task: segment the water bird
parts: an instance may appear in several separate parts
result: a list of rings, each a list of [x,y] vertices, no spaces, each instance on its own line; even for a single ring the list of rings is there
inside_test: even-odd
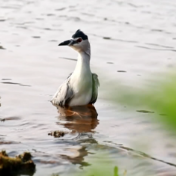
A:
[[[72,36],[72,39],[68,40],[65,41],[59,44],[59,46],[68,46],[72,48],[78,52],[78,57],[76,66],[74,70],[65,81],[59,88],[53,97],[51,101],[54,105],[58,105],[62,107],[68,106],[72,107],[73,106],[81,106],[90,104],[94,104],[96,101],[98,96],[98,92],[99,82],[97,74],[91,72],[90,65],[91,51],[90,44],[88,38],[88,36],[78,29]]]

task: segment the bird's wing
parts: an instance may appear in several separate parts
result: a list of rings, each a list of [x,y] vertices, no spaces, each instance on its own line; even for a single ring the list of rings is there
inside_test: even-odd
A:
[[[71,77],[70,76],[73,74],[71,72],[68,77],[67,78],[67,79]]]
[[[100,84],[98,79],[98,75],[94,73],[92,75],[92,96],[89,104],[94,104],[96,102],[98,95],[98,87]]]
[[[71,88],[69,83],[70,79],[69,80],[70,76],[59,88],[57,92],[55,94],[52,100],[50,101],[55,105],[64,106],[68,105],[70,101],[73,97],[73,92],[72,88]]]

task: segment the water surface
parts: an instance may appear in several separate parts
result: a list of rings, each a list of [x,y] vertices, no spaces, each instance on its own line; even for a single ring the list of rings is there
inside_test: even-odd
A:
[[[0,150],[5,149],[9,155],[14,156],[25,151],[30,151],[36,164],[35,176],[56,174],[65,175],[76,172],[83,172],[91,167],[92,162],[99,158],[106,164],[108,160],[105,156],[109,156],[119,168],[121,175],[126,170],[128,175],[147,175],[151,174],[162,175],[176,175],[176,155],[175,151],[176,146],[171,134],[163,129],[161,125],[154,121],[155,112],[148,109],[140,109],[132,110],[127,106],[119,104],[114,106],[109,99],[104,97],[107,88],[100,86],[99,97],[92,115],[92,109],[85,109],[81,117],[66,117],[60,115],[57,108],[52,105],[49,101],[59,86],[74,69],[77,55],[74,51],[67,47],[58,47],[59,43],[70,38],[77,29],[83,30],[89,37],[92,50],[91,67],[92,71],[97,73],[101,82],[111,78],[121,82],[130,88],[150,86],[150,75],[154,79],[160,72],[175,67],[175,45],[176,47],[175,19],[176,1],[163,0],[157,1],[151,0],[147,1],[141,0],[128,1],[110,0],[96,1],[46,0],[42,1],[26,0],[22,1],[14,0],[2,0],[0,11],[0,33],[1,37],[0,44],[0,120]],[[54,131],[65,132],[62,136],[58,137]]]

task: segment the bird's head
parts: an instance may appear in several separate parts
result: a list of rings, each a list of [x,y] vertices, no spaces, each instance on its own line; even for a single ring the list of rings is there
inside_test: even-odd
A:
[[[71,47],[75,50],[79,52],[86,52],[87,54],[89,53],[90,55],[90,44],[88,40],[88,36],[82,32],[82,31],[78,29],[75,33],[75,34],[72,35],[72,39],[68,40],[65,41],[59,44],[59,46],[64,46],[66,45]]]

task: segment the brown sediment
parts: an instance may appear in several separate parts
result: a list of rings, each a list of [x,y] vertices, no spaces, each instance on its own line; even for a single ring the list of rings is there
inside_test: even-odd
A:
[[[0,152],[0,174],[1,176],[19,174],[30,175],[34,173],[35,171],[35,165],[33,161],[31,160],[32,156],[29,152],[25,152],[22,154],[15,157],[16,158],[9,157],[5,151],[1,151],[3,152]]]
[[[58,131],[52,131],[47,134],[55,137],[59,137],[57,138],[62,137],[65,136],[63,135],[70,133],[66,131],[56,130]]]

